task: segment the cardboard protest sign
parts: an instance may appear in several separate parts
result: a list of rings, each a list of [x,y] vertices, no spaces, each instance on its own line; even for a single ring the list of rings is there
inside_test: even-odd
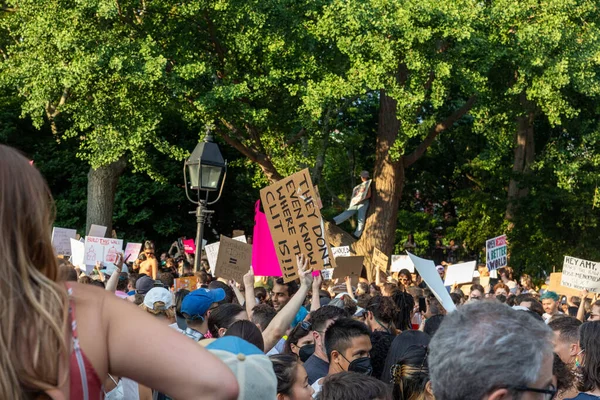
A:
[[[469,262],[449,265],[445,275],[445,279],[444,286],[451,286],[455,283],[459,284],[470,283],[473,281],[473,273],[475,269],[476,265],[476,261]]]
[[[388,257],[385,253],[381,252],[378,248],[374,248],[373,253],[372,261],[374,265],[380,269],[381,271],[385,272],[387,271],[388,263]]]
[[[233,238],[241,236],[243,236],[245,235],[245,231],[243,230],[233,230],[232,238],[233,236]]]
[[[218,255],[219,251],[220,242],[216,242],[205,246],[205,250],[210,269],[213,276],[215,275],[215,269]]]
[[[350,206],[353,206],[358,204],[365,200],[366,197],[368,193],[368,190],[372,181],[368,179],[368,181],[363,182],[355,187],[354,187],[350,204]]]
[[[222,235],[221,238],[215,272],[216,277],[234,280],[239,283],[243,283],[243,276],[249,271],[252,260],[252,246],[240,241],[231,239]]]
[[[350,247],[348,246],[342,246],[340,247],[333,247],[331,248],[332,254],[334,258],[341,257],[348,257],[351,255],[350,252]]]
[[[506,235],[502,235],[486,241],[486,266],[490,272],[499,268],[507,266],[507,248]]]
[[[547,290],[556,292],[560,295],[565,295],[569,297],[574,296],[579,297],[581,290],[566,287],[561,285],[562,277],[563,273],[550,273],[550,282],[548,286]]]
[[[457,309],[446,289],[433,261],[420,258],[408,252],[407,252],[417,271],[435,296],[449,313]]]
[[[316,271],[336,266],[326,236],[326,232],[320,211],[315,201],[314,189],[308,169],[305,169],[260,190],[261,199],[285,283],[298,278],[296,260],[296,256],[303,253],[307,259],[309,267]]]
[[[561,285],[568,288],[579,290],[587,289],[589,292],[600,293],[600,263],[576,258],[575,257],[565,256],[563,265]]]
[[[141,252],[142,244],[140,243],[127,243],[125,250],[124,256],[124,260],[131,262],[135,261],[138,257],[140,252]]]
[[[342,282],[348,275],[351,279],[351,284],[355,287],[358,283],[363,268],[364,256],[351,256],[349,257],[340,257],[337,261],[337,265],[333,270],[332,279],[339,278]]]
[[[115,263],[117,258],[117,254],[123,251],[123,240],[117,239],[86,236],[85,240],[84,259],[86,270],[90,274],[97,261],[102,263],[106,266],[107,263]]]
[[[255,223],[253,231],[252,256],[252,267],[256,277],[279,277],[283,275],[279,266],[279,262],[265,214],[260,211],[260,200],[255,203]]]
[[[70,239],[71,255],[71,263],[76,266],[80,267],[82,269],[86,268],[85,267],[84,257],[85,253],[85,244],[79,241],[74,239]]]
[[[391,260],[391,272],[399,272],[403,269],[407,269],[410,273],[414,273],[415,271],[414,265],[410,259],[409,255],[392,255]]]
[[[56,227],[53,227],[52,236],[52,244],[54,248],[57,255],[71,256],[71,248],[70,239],[75,239],[77,234],[76,230],[72,229],[68,229]]]
[[[182,289],[186,289],[187,290],[192,291],[196,290],[198,282],[198,278],[196,276],[192,276],[190,277],[186,277],[174,279],[174,291],[176,292]]]
[[[107,229],[107,227],[99,225],[92,224],[88,233],[88,236],[97,237],[105,237]]]

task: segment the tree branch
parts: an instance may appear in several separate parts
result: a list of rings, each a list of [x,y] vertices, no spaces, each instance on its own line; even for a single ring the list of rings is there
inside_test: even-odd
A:
[[[306,129],[305,128],[301,128],[294,136],[289,139],[284,143],[284,147],[286,147],[286,148],[292,145],[302,138],[306,133]]]
[[[410,155],[403,157],[404,165],[406,169],[416,162],[423,155],[439,134],[450,127],[467,113],[473,106],[476,100],[476,96],[472,95],[464,105],[443,121],[437,124],[431,128],[428,135]]]

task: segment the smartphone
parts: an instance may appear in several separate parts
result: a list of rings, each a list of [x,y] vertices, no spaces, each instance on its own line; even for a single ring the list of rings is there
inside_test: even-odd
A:
[[[427,306],[425,297],[419,297],[419,312],[424,313],[427,311]]]

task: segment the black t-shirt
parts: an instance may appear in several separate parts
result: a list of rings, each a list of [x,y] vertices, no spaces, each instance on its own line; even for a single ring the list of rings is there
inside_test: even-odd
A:
[[[329,363],[321,359],[314,354],[312,354],[304,364],[308,377],[308,382],[311,386],[315,381],[328,375],[329,369]]]
[[[371,335],[372,348],[370,352],[371,362],[373,369],[372,376],[378,379],[381,379],[387,356],[395,336],[385,331],[374,331]]]

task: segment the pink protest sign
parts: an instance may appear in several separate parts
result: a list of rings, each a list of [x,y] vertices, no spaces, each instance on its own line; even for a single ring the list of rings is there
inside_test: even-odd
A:
[[[260,199],[255,206],[255,224],[253,232],[252,259],[252,266],[255,276],[271,276],[278,277],[282,276],[277,256],[265,214],[260,211]]]
[[[196,252],[196,247],[195,243],[193,239],[186,239],[182,241],[184,246],[184,249],[185,253],[190,254],[195,254]]]

